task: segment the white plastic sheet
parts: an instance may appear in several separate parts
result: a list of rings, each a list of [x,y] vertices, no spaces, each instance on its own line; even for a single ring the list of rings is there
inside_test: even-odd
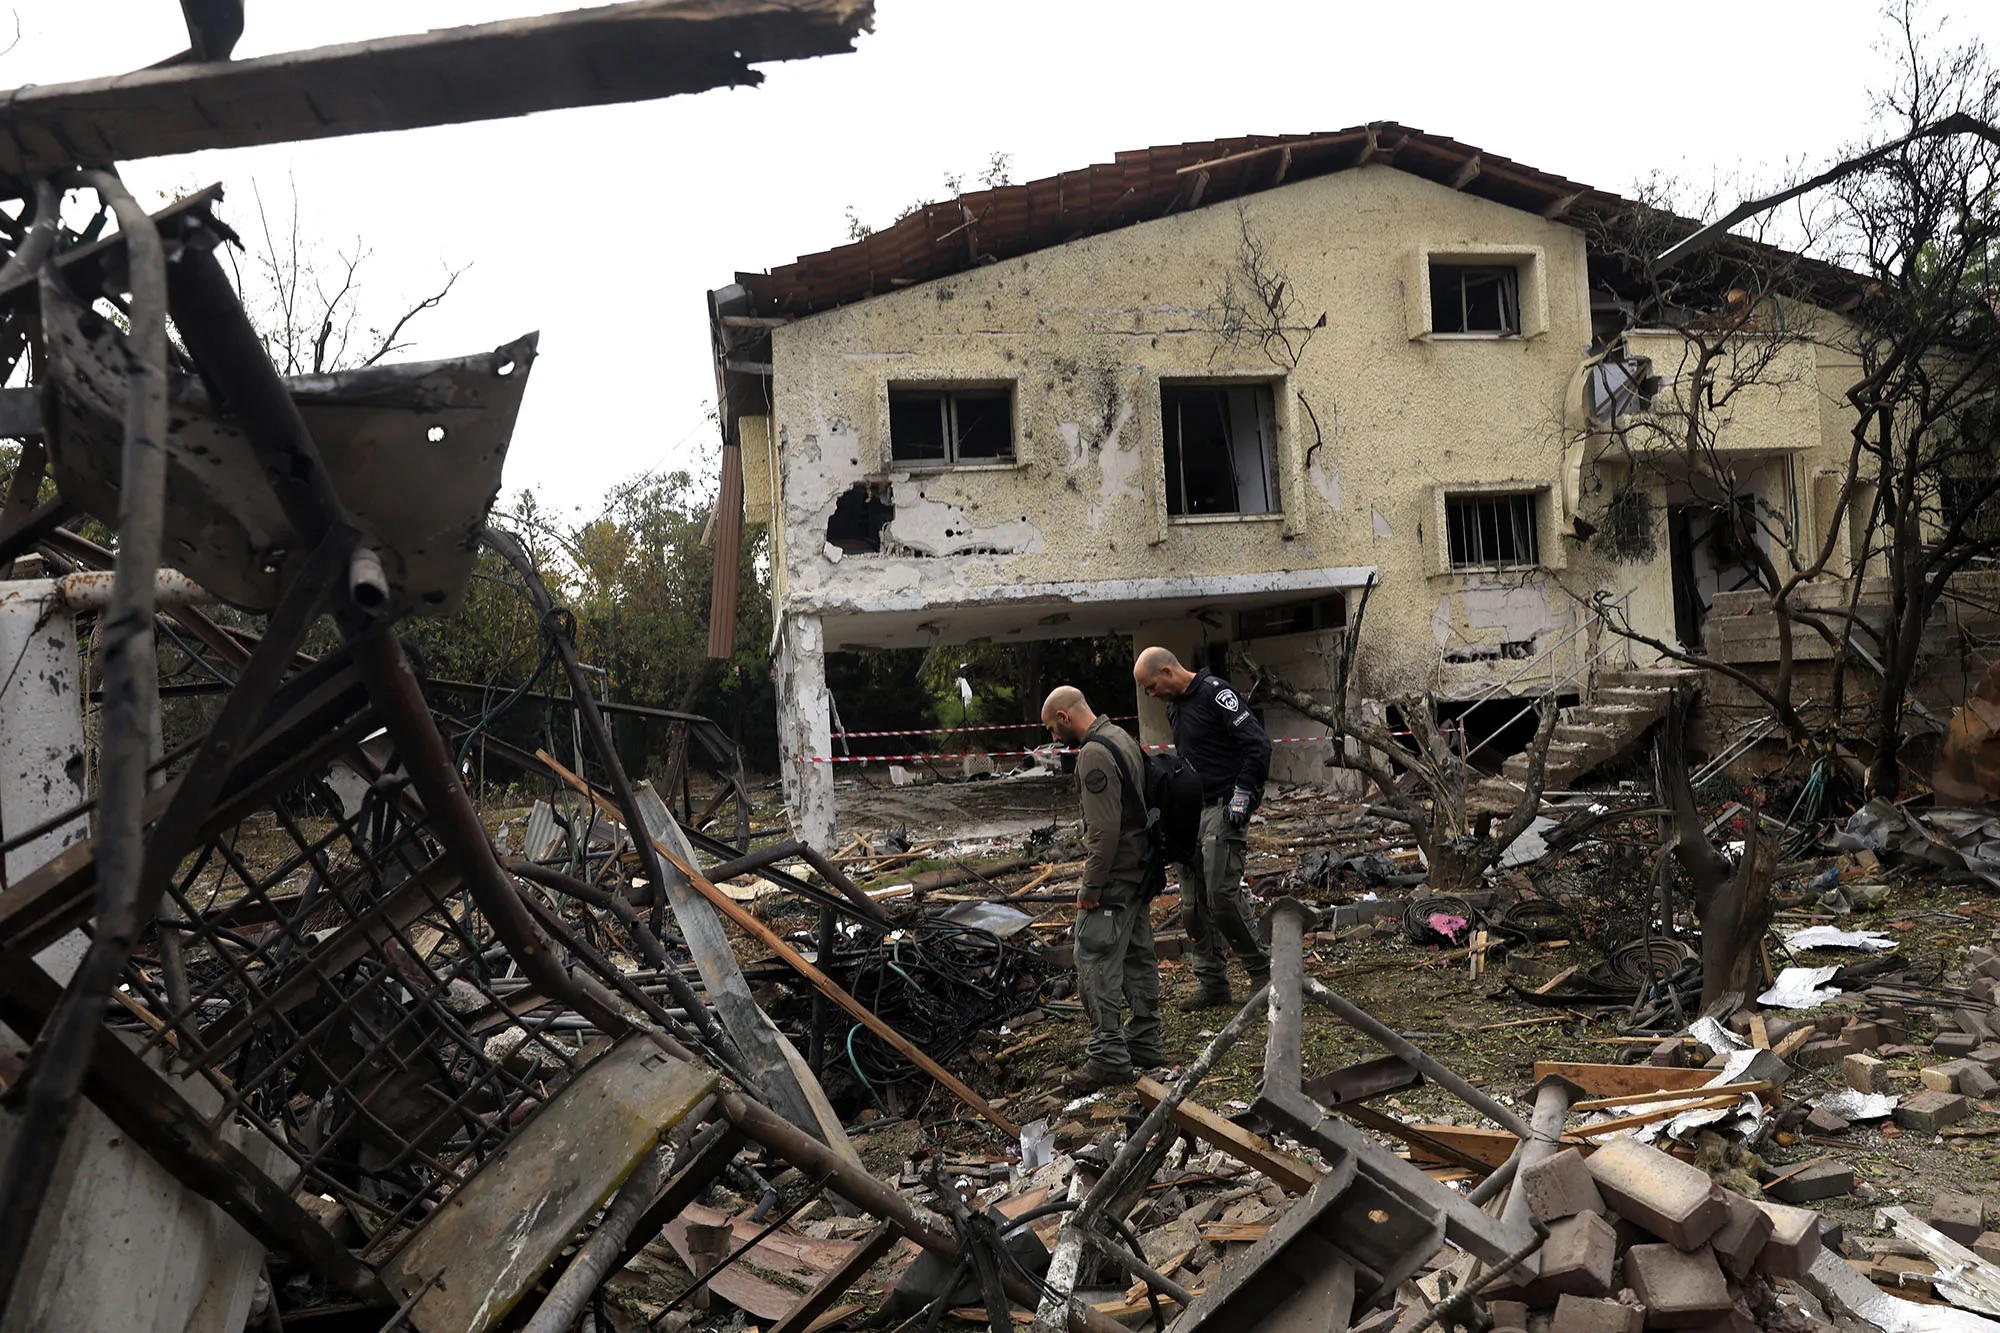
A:
[[[1789,1009],[1809,1009],[1819,1007],[1842,994],[1839,988],[1825,985],[1839,969],[1836,965],[1816,968],[1788,967],[1780,972],[1773,987],[1757,997],[1758,1004]]]
[[[1891,938],[1872,931],[1846,931],[1827,925],[1819,925],[1794,932],[1783,941],[1788,949],[1805,950],[1820,948],[1845,948],[1873,952],[1888,952],[1897,949],[1897,943]]]

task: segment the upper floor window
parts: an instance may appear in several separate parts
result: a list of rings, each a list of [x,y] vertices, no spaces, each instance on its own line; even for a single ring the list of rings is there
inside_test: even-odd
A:
[[[1222,385],[1162,383],[1162,412],[1168,513],[1174,516],[1280,513],[1273,387],[1267,383]]]
[[[1539,564],[1538,495],[1533,493],[1447,495],[1445,499],[1447,543],[1450,569],[1463,570],[1533,567]]]
[[[919,466],[946,466],[975,463],[1006,463],[1015,460],[1012,391],[1006,388],[910,389],[892,387],[889,391],[890,449],[892,461]]]
[[[1520,277],[1518,268],[1510,264],[1474,265],[1432,262],[1429,267],[1432,333],[1444,334],[1520,335],[1522,329],[1520,299]]]

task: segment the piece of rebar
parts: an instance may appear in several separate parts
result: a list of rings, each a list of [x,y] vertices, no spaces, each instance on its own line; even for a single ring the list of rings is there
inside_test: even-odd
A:
[[[1033,1326],[1035,1333],[1058,1333],[1066,1315],[1072,1319],[1079,1304],[1073,1297],[1085,1238],[1095,1227],[1097,1218],[1123,1189],[1129,1174],[1145,1156],[1152,1141],[1223,1054],[1230,1049],[1263,1010],[1270,987],[1268,981],[1257,990],[1136,1127],[1063,1228],[1044,1280],[1046,1294],[1039,1302]]]
[[[167,362],[165,250],[154,223],[116,175],[106,171],[85,171],[76,176],[111,207],[125,243],[130,296],[125,413],[118,496],[119,538],[111,603],[103,616],[104,700],[98,726],[98,801],[96,910],[91,942],[30,1059],[20,1120],[0,1177],[0,1316],[4,1318],[55,1175],[61,1144],[76,1113],[106,999],[123,970],[140,929],[150,721],[156,709],[157,669],[153,638],[166,503]],[[60,197],[46,183],[35,190],[39,213],[15,263],[46,258],[54,240]]]
[[[1312,978],[1303,979],[1306,994],[1378,1044],[1417,1068],[1431,1081],[1444,1088],[1503,1128],[1523,1138],[1530,1136],[1531,1126],[1517,1114],[1495,1100],[1367,1012]]]

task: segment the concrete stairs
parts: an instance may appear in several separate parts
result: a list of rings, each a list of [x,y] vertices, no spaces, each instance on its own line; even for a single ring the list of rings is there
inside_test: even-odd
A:
[[[1631,754],[1654,723],[1665,714],[1672,691],[1698,683],[1704,673],[1696,669],[1658,667],[1600,669],[1592,702],[1562,710],[1549,746],[1544,790],[1565,790],[1594,770]],[[1507,758],[1498,777],[1475,784],[1468,792],[1468,807],[1474,810],[1511,811],[1524,789],[1528,771],[1527,755],[1521,753]]]

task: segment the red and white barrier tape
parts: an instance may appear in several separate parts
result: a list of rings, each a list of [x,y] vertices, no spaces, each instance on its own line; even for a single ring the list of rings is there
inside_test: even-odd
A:
[[[1002,731],[1043,729],[1044,725],[1038,721],[1007,724],[986,724],[968,727],[937,727],[891,730],[853,731],[836,731],[832,734],[837,738],[880,738],[902,736],[933,735],[956,735]],[[1127,715],[1107,719],[1113,721],[1136,720],[1136,715]]]
[[[838,756],[801,756],[800,763],[828,763],[911,762],[960,759],[975,757],[999,758],[1006,757],[1025,757],[1038,754],[1055,756],[1076,754],[1075,748],[1042,748],[1038,749],[965,752],[948,752]],[[1311,737],[1270,737],[1272,744],[1329,742],[1329,736]],[[1154,744],[1141,747],[1148,750],[1172,750],[1172,744]]]

